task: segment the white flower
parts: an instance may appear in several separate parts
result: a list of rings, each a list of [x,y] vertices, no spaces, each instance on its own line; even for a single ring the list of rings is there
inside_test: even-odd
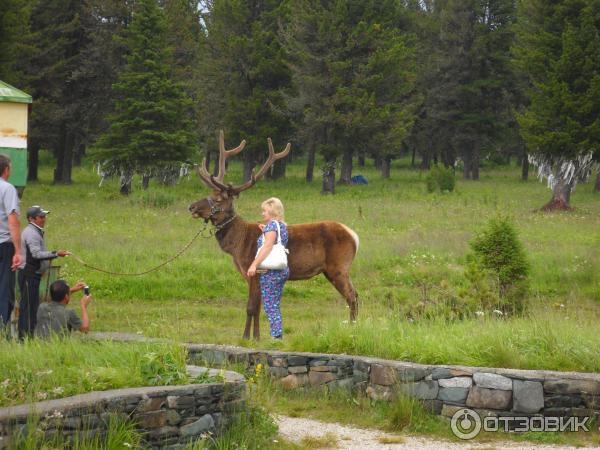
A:
[[[52,414],[47,415],[46,418],[50,418],[48,419],[55,418],[62,418],[63,416],[63,414],[58,410],[54,410]]]
[[[1,382],[0,385],[4,388],[8,387],[8,386],[10,383],[10,379],[8,378]]]
[[[484,316],[485,314],[485,312],[481,311],[477,311],[474,313],[478,316]]]
[[[561,307],[559,308],[563,308],[566,306],[563,304],[558,305]]]
[[[344,320],[343,319],[342,324],[348,324],[348,320]]]
[[[132,448],[132,445],[130,443],[126,442],[124,442],[123,445],[128,448]]]
[[[41,400],[45,400],[47,398],[48,394],[45,392],[41,391],[36,394],[37,399]]]
[[[493,313],[500,316],[503,315],[504,315],[502,311],[496,309],[492,311],[494,312]]]
[[[63,393],[64,392],[64,388],[60,386],[56,387],[51,391],[55,394],[58,395],[59,395]]]

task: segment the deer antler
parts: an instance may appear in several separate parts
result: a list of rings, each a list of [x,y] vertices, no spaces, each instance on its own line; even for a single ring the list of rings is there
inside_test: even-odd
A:
[[[226,190],[232,186],[223,184],[223,180],[225,173],[225,162],[228,157],[235,155],[243,150],[246,144],[246,140],[242,140],[239,146],[230,150],[225,150],[224,135],[223,130],[220,130],[219,137],[219,170],[217,176],[215,177],[210,174],[206,165],[206,158],[203,158],[202,164],[198,169],[198,173],[202,181],[210,188],[217,190]]]
[[[230,184],[224,184],[223,180],[225,173],[225,162],[227,158],[240,152],[245,148],[246,141],[243,139],[239,146],[230,150],[225,149],[223,130],[220,130],[219,143],[219,171],[216,177],[209,173],[206,163],[206,158],[203,158],[202,164],[198,168],[198,174],[202,181],[210,188],[219,191],[230,191],[232,194],[237,195],[255,184],[277,160],[283,158],[289,154],[292,145],[288,143],[283,151],[275,153],[271,139],[272,138],[268,138],[269,156],[257,174],[252,173],[250,179],[242,185],[234,187]]]
[[[291,148],[291,144],[289,142],[286,146],[285,149],[278,153],[275,153],[272,142],[271,138],[268,138],[269,156],[257,174],[252,173],[250,179],[243,184],[238,186],[231,189],[234,194],[237,195],[243,191],[253,186],[266,172],[274,163],[275,161],[285,157],[289,154]]]

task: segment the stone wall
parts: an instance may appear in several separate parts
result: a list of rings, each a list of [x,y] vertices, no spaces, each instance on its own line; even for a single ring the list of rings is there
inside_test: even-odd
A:
[[[96,392],[31,404],[0,408],[0,450],[7,447],[17,434],[36,432],[50,439],[61,433],[66,439],[73,439],[75,434],[101,437],[105,435],[110,418],[119,417],[124,420],[131,420],[144,437],[147,447],[174,449],[199,437],[206,432],[216,433],[230,422],[235,412],[244,407],[246,387],[244,377],[234,372],[223,372],[224,382],[175,386],[143,387]],[[219,371],[188,365],[188,373],[194,377],[208,372],[208,377],[220,375]],[[37,422],[34,429],[31,420],[33,416]]]
[[[360,390],[373,399],[391,400],[400,392],[421,400],[426,407],[436,414],[451,417],[457,410],[467,407],[477,411],[480,415],[529,416],[533,415],[561,417],[600,415],[600,374],[567,372],[503,369],[457,366],[425,365],[355,356],[271,351],[256,351],[238,347],[188,344],[189,358],[193,361],[203,361],[210,365],[243,364],[250,368],[260,362],[287,389],[325,386],[330,389]]]

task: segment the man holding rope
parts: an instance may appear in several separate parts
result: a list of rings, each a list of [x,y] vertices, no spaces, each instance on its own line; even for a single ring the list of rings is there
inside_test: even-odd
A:
[[[58,257],[63,257],[69,254],[67,250],[48,251],[44,239],[44,228],[48,212],[39,206],[32,206],[27,211],[28,224],[23,231],[21,237],[23,262],[20,268],[18,279],[21,294],[18,327],[19,338],[32,337],[36,326],[39,303],[39,290],[41,277],[48,270],[51,260]]]

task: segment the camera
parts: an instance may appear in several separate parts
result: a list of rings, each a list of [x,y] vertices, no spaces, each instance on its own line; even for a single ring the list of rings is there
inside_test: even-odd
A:
[[[90,295],[90,288],[89,286],[85,286],[83,290],[84,290],[84,295],[86,295],[86,296]]]

